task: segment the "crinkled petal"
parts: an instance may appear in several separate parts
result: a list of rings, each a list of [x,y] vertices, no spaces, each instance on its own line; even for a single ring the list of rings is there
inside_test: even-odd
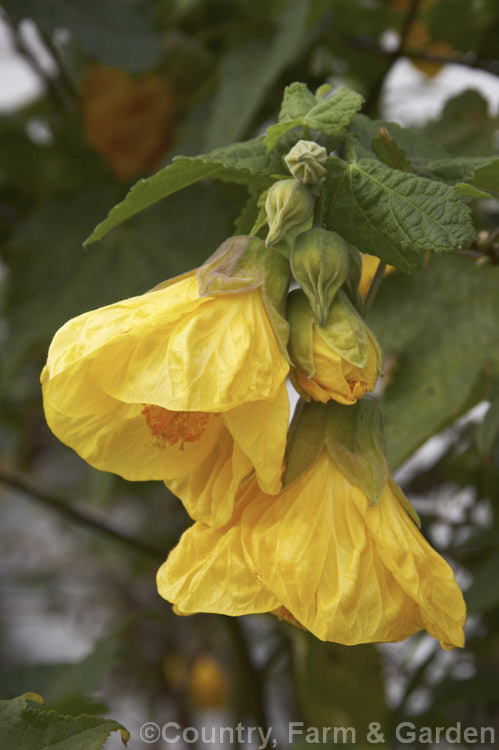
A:
[[[227,429],[223,428],[208,457],[194,469],[181,477],[165,481],[170,490],[181,499],[191,518],[217,528],[225,526],[232,517],[236,493],[242,481],[252,469],[251,462],[234,441]]]
[[[199,297],[196,276],[189,276],[164,288],[85,314],[68,322],[56,335],[49,351],[45,380],[69,374],[75,364],[84,369],[86,377],[96,389],[126,403],[151,403],[174,411],[225,411],[247,401],[275,398],[288,371],[288,364],[280,353],[274,332],[265,309],[260,288],[237,294]]]
[[[223,529],[217,530],[199,522],[195,524],[183,534],[178,544],[158,571],[157,584],[160,595],[175,605],[176,611],[182,614],[192,614],[196,612],[211,612],[235,616],[269,611],[277,608],[281,605],[264,586],[247,565],[242,548],[238,520],[240,513],[237,513],[231,523]]]
[[[281,488],[281,480],[289,420],[289,400],[286,385],[284,381],[275,401],[262,401],[244,404],[224,414],[224,420],[235,441],[249,458],[254,466],[259,484],[262,490],[269,494],[277,494]]]
[[[242,541],[248,562],[261,576],[264,583],[299,622],[319,638],[351,645],[366,642],[400,641],[425,627],[418,603],[398,581],[382,556],[361,511],[353,500],[357,491],[333,463],[325,451],[305,474],[274,499],[268,498],[257,491],[243,513],[241,524]]]
[[[367,499],[357,488],[353,488],[352,499],[363,515],[378,555],[408,596],[418,604],[423,627],[446,648],[465,645],[463,629],[466,618],[466,609],[463,597],[449,565],[428,543],[396,499],[391,489],[387,487],[383,496],[377,506],[369,507]]]
[[[94,389],[91,380],[85,379],[85,372],[77,367],[67,380],[59,376],[48,380],[44,385],[44,406],[47,423],[60,440],[72,448],[88,463],[98,469],[115,473],[131,481],[166,480],[183,476],[193,471],[206,460],[213,450],[225,428],[220,417],[211,416],[200,439],[196,442],[159,447],[148,428],[142,410],[143,404],[125,404],[110,397],[98,389]]]
[[[370,338],[367,365],[363,368],[359,368],[343,359],[338,353],[331,349],[318,333],[314,329],[314,364],[315,370],[312,377],[308,378],[302,373],[297,370],[297,379],[301,388],[315,400],[325,403],[332,399],[342,404],[351,405],[364,396],[367,390],[373,391],[378,375],[378,355]]]

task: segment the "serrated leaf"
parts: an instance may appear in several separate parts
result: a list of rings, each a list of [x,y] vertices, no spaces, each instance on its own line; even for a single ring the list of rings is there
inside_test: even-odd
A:
[[[219,66],[219,73],[221,80],[207,127],[206,145],[209,149],[238,139],[248,127],[269,87],[295,57],[307,31],[306,23],[309,7],[309,0],[287,0],[277,23],[275,34],[262,34],[232,48],[222,60]]]
[[[285,88],[279,116],[279,123],[292,121],[298,118],[305,117],[308,112],[318,103],[315,97],[304,83],[296,82]]]
[[[489,265],[479,265],[470,258],[456,257],[433,257],[427,268],[412,277],[395,274],[384,281],[368,317],[368,322],[378,336],[386,354],[395,356],[396,364],[391,373],[389,383],[380,401],[384,417],[388,460],[393,471],[426,440],[449,425],[481,399],[487,397],[489,377],[499,372],[499,355],[497,325],[499,318],[499,268]]]
[[[346,89],[341,90],[334,95],[317,102],[314,96],[309,91],[310,99],[305,96],[303,90],[294,88],[294,97],[289,94],[287,106],[283,100],[284,114],[282,109],[279,123],[268,128],[265,143],[269,150],[274,148],[283,135],[290,130],[299,126],[311,128],[327,135],[335,135],[345,131],[354,115],[360,108],[364,98],[352,90]],[[310,108],[305,112],[305,108],[310,103]],[[296,86],[303,86],[303,84],[292,84]],[[293,114],[293,117],[287,116]]]
[[[192,157],[177,157],[175,161],[149,178],[140,180],[131,188],[125,199],[112,208],[106,219],[98,225],[84,243],[85,246],[99,240],[115,227],[124,221],[166,197],[200,180],[209,177],[263,187],[271,182],[270,175],[281,167],[281,160],[278,154],[268,155],[263,144],[263,138],[259,137],[249,141],[218,149],[210,153]]]
[[[324,213],[326,228],[336,231],[362,251],[379,257],[384,261],[404,271],[414,271],[420,267],[420,253],[429,250],[436,253],[452,252],[462,247],[467,248],[475,237],[470,211],[455,189],[442,183],[391,169],[373,160],[365,159],[349,164],[336,157],[330,157],[324,199]]]
[[[33,700],[35,696],[28,694],[8,701],[0,701],[0,736],[2,740],[2,750],[63,750],[101,750],[111,732],[119,731],[125,747],[130,737],[129,733],[122,725],[115,721],[92,716],[82,715],[77,717],[65,716],[55,712],[29,706],[28,700]]]

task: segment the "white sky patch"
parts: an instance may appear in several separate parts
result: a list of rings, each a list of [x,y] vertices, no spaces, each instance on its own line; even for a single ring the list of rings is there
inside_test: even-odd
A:
[[[414,125],[421,125],[428,120],[438,118],[447,99],[451,98],[463,91],[470,88],[477,90],[488,100],[490,114],[499,113],[499,78],[487,72],[452,64],[445,65],[434,78],[428,79],[405,58],[401,58],[393,67],[388,76],[383,89],[382,108],[384,119],[393,120],[405,126]]]

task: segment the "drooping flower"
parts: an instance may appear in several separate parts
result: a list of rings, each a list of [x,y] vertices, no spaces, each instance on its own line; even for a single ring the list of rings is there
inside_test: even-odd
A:
[[[356,457],[357,465],[333,448],[330,434],[304,471],[277,496],[264,495],[254,479],[240,488],[233,518],[223,529],[215,529],[198,522],[187,530],[159,571],[157,579],[159,594],[174,604],[176,613],[214,612],[230,615],[271,612],[307,629],[320,639],[351,645],[368,642],[400,641],[424,628],[446,648],[464,645],[465,604],[449,565],[428,543],[406,511],[407,501],[391,478],[382,481],[380,500],[374,504],[366,492],[353,481],[349,466],[359,473],[364,488],[378,484],[383,472],[372,482],[373,465],[361,466],[368,453]],[[304,442],[298,445],[294,461],[303,462]],[[370,419],[359,413],[359,425]],[[310,424],[316,435],[318,424]],[[353,412],[355,407],[340,407]]]
[[[280,263],[279,256],[254,238],[231,238],[206,266],[162,285],[154,291],[81,315],[65,324],[54,337],[42,375],[45,415],[52,432],[94,467],[119,474],[128,480],[162,480],[183,502],[192,517],[220,527],[231,517],[235,493],[242,480],[254,469],[262,489],[271,494],[280,490],[289,411],[285,381],[289,367],[270,318],[280,318],[265,289],[265,275],[258,264],[264,256],[267,262]],[[254,263],[237,275],[239,266],[233,261],[232,276],[226,264],[231,252],[241,259],[247,250]],[[278,297],[283,296],[279,290],[274,266],[273,284]],[[223,291],[224,281],[231,287],[228,294]],[[226,275],[220,277],[220,262]],[[271,261],[265,256],[273,252]]]
[[[342,292],[338,292],[330,307],[328,318],[323,326],[319,325],[308,302],[302,292],[294,291],[288,297],[288,317],[290,325],[290,354],[295,367],[292,378],[299,392],[315,400],[325,403],[332,399],[343,404],[352,404],[374,388],[382,366],[382,355],[375,337],[357,311]]]
[[[345,477],[325,449],[305,474],[276,497],[265,496],[253,479],[241,490],[235,515],[224,529],[214,529],[199,522],[187,530],[158,573],[158,593],[174,604],[178,613],[213,612],[231,615],[271,612],[301,625],[320,639],[351,645],[360,643],[400,641],[424,628],[446,648],[464,645],[465,604],[449,565],[427,542],[400,504],[389,482],[379,503],[371,508],[365,494]]]

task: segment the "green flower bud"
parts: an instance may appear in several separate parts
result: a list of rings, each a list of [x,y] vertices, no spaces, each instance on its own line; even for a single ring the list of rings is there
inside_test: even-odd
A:
[[[339,234],[319,228],[313,228],[297,237],[290,255],[291,269],[296,280],[306,295],[316,318],[321,326],[326,322],[333,299],[347,277],[350,263],[350,255],[347,243]]]
[[[268,192],[265,207],[269,229],[266,241],[267,247],[276,243],[291,233],[293,240],[297,234],[310,228],[315,200],[313,196],[307,188],[297,180],[281,180],[273,184]]]
[[[306,185],[310,186],[314,186],[322,180],[326,173],[327,152],[325,148],[313,141],[299,140],[284,159],[292,175]]]

